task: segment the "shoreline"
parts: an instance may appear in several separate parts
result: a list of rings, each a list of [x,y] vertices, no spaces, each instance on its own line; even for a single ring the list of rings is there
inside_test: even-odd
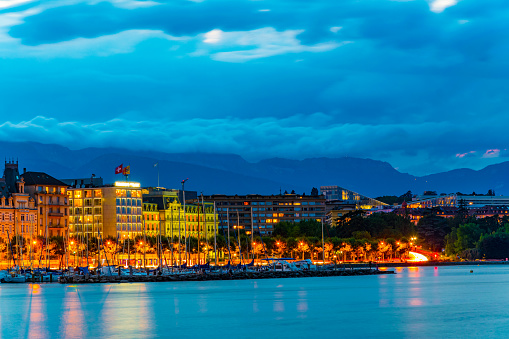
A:
[[[428,261],[424,262],[416,262],[384,263],[372,263],[372,266],[384,267],[388,268],[403,267],[419,267],[442,266],[467,266],[490,265],[509,265],[509,261]],[[343,265],[361,268],[369,267],[369,263],[354,263],[350,264],[341,264],[336,267],[341,268]]]

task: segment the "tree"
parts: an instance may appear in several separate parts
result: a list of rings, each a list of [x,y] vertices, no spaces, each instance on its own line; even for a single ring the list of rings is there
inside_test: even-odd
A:
[[[50,253],[53,255],[59,256],[59,268],[61,269],[63,265],[63,256],[64,256],[66,252],[65,245],[65,241],[63,236],[54,236],[49,239],[50,246]]]
[[[456,231],[456,239],[454,243],[454,253],[460,253],[464,251],[475,247],[476,244],[479,240],[483,232],[481,228],[477,224],[473,223],[467,223],[469,224],[464,224],[454,231]]]
[[[311,191],[311,194],[309,195],[314,196],[318,196],[319,194],[318,189],[315,187],[313,187]]]
[[[504,259],[509,257],[509,234],[505,233],[501,233],[497,232],[498,233],[482,236],[479,242],[478,247],[480,251],[482,256],[487,259]]]
[[[435,251],[440,251],[445,245],[445,237],[451,230],[449,224],[446,219],[437,215],[433,213],[429,213],[424,216],[418,221],[417,228],[418,237],[422,244],[427,245],[431,249]]]

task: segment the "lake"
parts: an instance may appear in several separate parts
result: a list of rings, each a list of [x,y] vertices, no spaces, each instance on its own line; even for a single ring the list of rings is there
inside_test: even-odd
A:
[[[134,338],[167,337],[190,338],[303,338],[318,337],[335,338],[340,337],[387,338],[391,337],[420,338],[465,337],[509,337],[509,266],[470,266],[397,268],[394,275],[225,281],[74,285],[46,284],[0,284],[0,338],[60,338],[103,337]]]

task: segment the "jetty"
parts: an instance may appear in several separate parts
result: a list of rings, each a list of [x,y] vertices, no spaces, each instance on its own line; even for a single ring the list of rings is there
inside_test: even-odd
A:
[[[111,276],[86,274],[84,275],[64,275],[60,277],[58,281],[62,284],[111,283],[155,282],[199,281],[226,280],[268,279],[281,278],[329,277],[340,276],[357,276],[370,275],[395,274],[395,272],[388,270],[366,269],[357,268],[357,269],[318,270],[314,271],[251,271],[247,272],[241,271],[235,271],[189,273],[168,274],[162,275],[157,274],[153,275],[109,275]]]

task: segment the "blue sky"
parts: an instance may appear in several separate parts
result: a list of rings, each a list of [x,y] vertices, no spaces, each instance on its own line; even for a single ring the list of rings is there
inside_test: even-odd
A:
[[[176,0],[172,1],[98,0],[1,0],[0,7],[0,139],[61,144],[73,149],[95,146],[108,146],[176,152],[207,152],[236,153],[251,161],[271,157],[302,158],[354,156],[387,161],[400,171],[418,175],[462,167],[477,168],[508,160],[506,125],[509,121],[509,2],[505,0],[272,0]]]

